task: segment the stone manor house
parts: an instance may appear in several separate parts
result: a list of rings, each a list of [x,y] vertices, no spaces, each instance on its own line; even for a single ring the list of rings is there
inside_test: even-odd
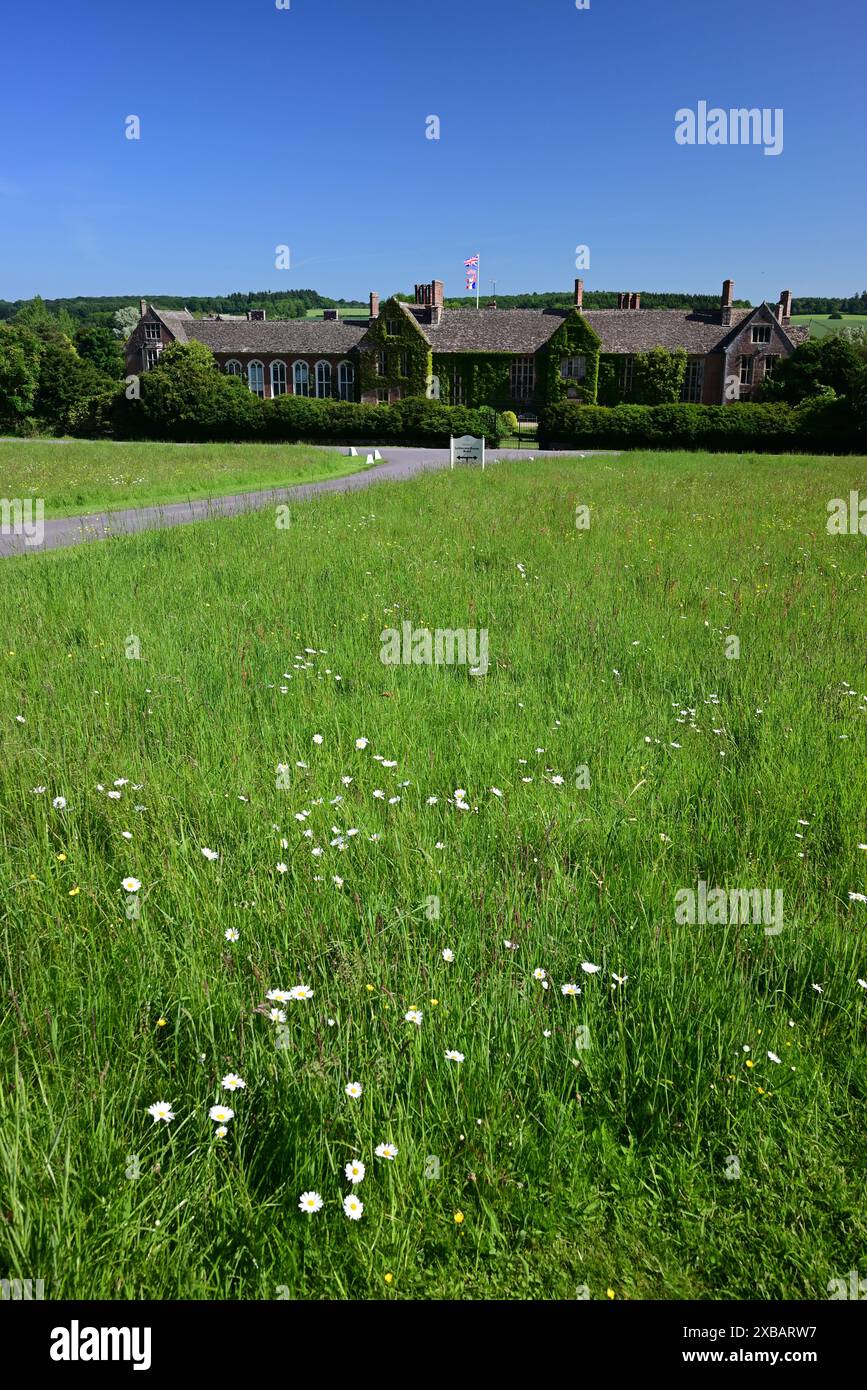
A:
[[[732,397],[725,381],[737,380],[740,400],[749,399],[775,364],[809,336],[809,328],[791,325],[792,292],[783,291],[777,304],[748,309],[733,307],[734,281],[724,281],[718,310],[641,309],[639,293],[621,293],[617,309],[583,310],[583,280],[575,280],[574,304],[570,310],[446,308],[442,280],[416,285],[413,303],[371,294],[367,317],[339,320],[336,310],[325,310],[323,319],[266,320],[265,310],[195,319],[188,311],[167,311],[141,300],[141,318],[125,346],[127,373],[138,374],[154,366],[163,350],[173,342],[199,341],[211,350],[221,371],[243,378],[252,392],[265,399],[288,394],[390,405],[405,396],[429,395],[449,403],[530,412],[558,399],[611,404],[630,398],[636,354],[658,347],[687,353],[682,400],[719,405]]]

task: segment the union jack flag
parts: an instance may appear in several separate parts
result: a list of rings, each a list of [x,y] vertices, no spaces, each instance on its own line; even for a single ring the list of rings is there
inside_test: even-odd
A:
[[[479,254],[465,260],[466,276],[466,289],[471,290],[477,289],[479,260]]]

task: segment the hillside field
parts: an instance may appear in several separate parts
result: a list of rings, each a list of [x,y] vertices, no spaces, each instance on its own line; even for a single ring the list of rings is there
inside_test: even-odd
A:
[[[630,453],[595,459],[538,459],[438,474],[294,505],[288,529],[275,528],[273,509],[0,562],[0,875],[0,1057],[0,1265],[7,1277],[43,1278],[48,1299],[826,1299],[829,1281],[863,1267],[867,992],[867,700],[864,536],[827,534],[828,502],[866,485],[866,459]],[[403,625],[486,634],[485,675],[464,664],[384,664],[383,647]],[[676,905],[699,886],[783,895],[780,919],[685,923]],[[298,1209],[308,1193],[322,1194],[322,1210]]]

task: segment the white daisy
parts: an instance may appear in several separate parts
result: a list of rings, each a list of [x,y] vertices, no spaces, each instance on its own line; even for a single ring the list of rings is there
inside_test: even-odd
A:
[[[66,798],[60,796],[53,798],[52,805],[55,809],[64,809],[67,804]]]
[[[207,847],[201,847],[201,853],[206,859],[212,862],[219,859],[219,853]]]
[[[376,1157],[377,1156],[393,1162],[399,1151],[392,1143],[380,1143],[375,1150]]]
[[[163,1121],[167,1123],[174,1120],[175,1116],[172,1107],[172,1103],[166,1102],[158,1102],[148,1107],[148,1112],[153,1118],[154,1124],[159,1121]]]
[[[310,1214],[315,1213],[322,1209],[324,1204],[321,1195],[313,1190],[302,1193],[298,1204],[301,1211]]]
[[[357,1199],[354,1195],[349,1195],[343,1199],[343,1207],[344,1213],[350,1220],[359,1220],[363,1213],[364,1208],[362,1202]]]
[[[561,993],[565,996],[575,996],[581,993],[580,988],[572,982],[568,982],[561,985]]]
[[[209,1111],[209,1118],[214,1121],[222,1125],[234,1118],[234,1112],[231,1108],[220,1105],[213,1105]]]
[[[446,963],[450,963],[454,961],[454,952],[449,948],[442,949],[442,958]]]
[[[298,1001],[309,999],[313,997],[313,990],[309,987],[302,984],[292,988],[289,993],[291,999]]]
[[[286,1022],[287,1015],[284,1011],[275,1007],[269,1011],[267,1017],[273,1022],[282,1024]]]
[[[355,749],[361,750],[365,749],[368,745],[369,740],[364,737],[360,737],[355,740]]]
[[[229,928],[225,930],[224,935],[225,939],[230,942],[236,942],[239,938],[239,931],[235,928]]]
[[[447,1050],[445,1054],[446,1059],[459,1063],[464,1062],[465,1056],[461,1052],[454,1050]]]
[[[348,1181],[354,1184],[361,1182],[365,1178],[366,1169],[364,1163],[359,1160],[350,1160],[345,1166],[345,1175]]]
[[[128,893],[135,893],[141,888],[141,882],[137,879],[131,876],[122,880],[122,888]]]
[[[598,973],[602,968],[598,965],[592,964],[588,962],[583,962],[581,967],[584,972],[590,974]]]
[[[421,1026],[423,1015],[422,1011],[417,1009],[410,1009],[405,1013],[404,1018],[405,1021]]]
[[[361,1097],[363,1090],[362,1085],[357,1082],[349,1082],[345,1087],[345,1092],[347,1096],[353,1099],[357,1099]]]
[[[233,1091],[246,1088],[246,1083],[241,1077],[234,1073],[228,1073],[222,1078],[221,1085],[224,1090]]]
[[[288,1002],[291,996],[289,992],[281,989],[270,989],[266,995],[266,999],[271,1002],[280,1003]]]

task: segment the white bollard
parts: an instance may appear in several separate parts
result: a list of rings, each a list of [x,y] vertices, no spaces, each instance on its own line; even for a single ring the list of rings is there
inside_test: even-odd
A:
[[[374,450],[374,457],[373,455],[375,461],[382,461],[382,456],[378,448]]]
[[[349,450],[349,457],[358,457],[357,450],[353,445]]]
[[[366,463],[370,465],[374,463],[374,455],[369,453],[366,459]]]

